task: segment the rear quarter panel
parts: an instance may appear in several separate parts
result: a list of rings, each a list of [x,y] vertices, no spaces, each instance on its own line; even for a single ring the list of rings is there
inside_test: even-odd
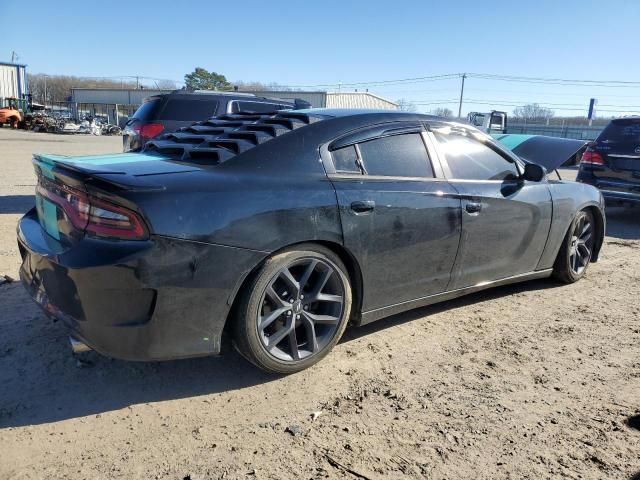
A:
[[[315,142],[313,132],[302,135],[295,131],[269,141],[223,163],[163,179],[165,190],[160,192],[133,193],[130,199],[139,206],[144,213],[154,234],[209,243],[271,252],[292,244],[306,241],[321,240],[342,243],[342,233],[335,192],[324,171]],[[313,125],[300,130],[312,129]]]

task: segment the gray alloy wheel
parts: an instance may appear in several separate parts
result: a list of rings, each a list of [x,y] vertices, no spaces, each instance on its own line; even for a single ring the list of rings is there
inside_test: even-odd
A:
[[[569,260],[570,268],[575,275],[581,275],[589,264],[592,253],[594,241],[594,230],[592,220],[586,215],[582,215],[576,224],[573,232],[571,238]]]
[[[339,324],[344,308],[344,287],[334,267],[328,263],[316,258],[311,257],[299,259],[280,269],[273,277],[262,295],[260,311],[257,316],[256,323],[259,337],[265,349],[276,358],[285,361],[295,361],[303,359],[324,349],[334,336]]]
[[[351,307],[351,291],[345,267],[337,256],[325,247],[309,245],[304,248],[283,252],[268,260],[252,282],[251,289],[245,292],[245,300],[240,304],[236,321],[235,345],[242,355],[264,370],[280,373],[292,373],[308,367],[324,357],[340,338],[346,326]]]
[[[592,213],[587,210],[579,211],[574,219],[566,235],[557,257],[554,267],[554,276],[559,280],[565,283],[572,283],[577,281],[584,275],[591,260],[595,243],[596,237],[595,221]]]

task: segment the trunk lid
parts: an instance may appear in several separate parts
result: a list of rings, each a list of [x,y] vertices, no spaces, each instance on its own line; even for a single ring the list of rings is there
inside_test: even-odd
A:
[[[515,134],[493,134],[492,137],[508,149],[520,157],[530,162],[536,163],[543,166],[550,172],[559,168],[564,165],[575,164],[574,159],[587,148],[588,142],[584,140],[569,139],[537,135]]]
[[[165,189],[161,179],[165,176],[200,170],[196,167],[176,162],[164,156],[128,153],[122,154],[75,157],[38,154],[34,155],[33,163],[38,182],[36,188],[36,208],[40,224],[49,236],[61,243],[62,247],[69,247],[81,239],[88,232],[92,232],[99,236],[113,236],[114,229],[109,230],[109,225],[124,225],[127,234],[125,223],[130,220],[141,224],[137,226],[144,230],[143,215],[135,205],[127,199],[126,192],[156,191]],[[103,217],[95,217],[96,212],[102,213]],[[93,225],[92,220],[97,218],[98,225]]]

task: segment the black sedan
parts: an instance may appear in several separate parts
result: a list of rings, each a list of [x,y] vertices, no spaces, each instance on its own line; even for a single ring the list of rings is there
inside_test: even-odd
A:
[[[241,354],[263,370],[286,373],[299,371],[321,360],[339,340],[349,322],[358,326],[403,311],[495,286],[553,275],[563,282],[577,282],[598,256],[603,240],[605,223],[603,198],[593,186],[548,179],[542,166],[521,159],[475,128],[429,116],[389,111],[305,110],[268,115],[221,115],[151,141],[142,153],[70,158],[51,155],[34,155],[37,178],[36,207],[20,220],[17,237],[22,258],[21,277],[26,288],[49,315],[67,323],[75,343],[113,357],[135,360],[173,359],[220,353],[223,334],[228,334]]]

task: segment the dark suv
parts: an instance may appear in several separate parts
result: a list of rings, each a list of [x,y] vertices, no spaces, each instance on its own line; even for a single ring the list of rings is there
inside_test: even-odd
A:
[[[640,205],[640,115],[612,120],[600,134],[595,141],[590,144],[581,159],[577,181],[590,184],[599,188],[608,203],[623,203]]]
[[[171,93],[148,97],[126,124],[123,133],[123,152],[140,149],[148,141],[163,133],[171,132],[199,121],[203,121],[213,116],[228,113],[275,113],[279,110],[307,108],[311,106],[308,102],[297,99],[293,101],[274,98],[260,97],[251,94],[235,92],[205,92],[201,91],[191,92],[178,90]]]

